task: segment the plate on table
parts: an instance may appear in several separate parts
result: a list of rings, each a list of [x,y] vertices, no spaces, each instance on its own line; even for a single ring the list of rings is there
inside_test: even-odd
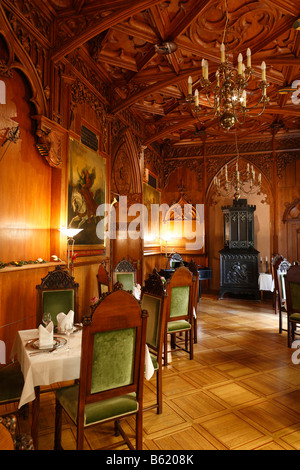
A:
[[[54,348],[57,349],[66,345],[67,341],[65,338],[57,337],[59,336],[54,336],[53,339],[53,343],[52,347],[50,344],[49,346],[40,348],[39,345],[39,338],[37,338],[30,340],[25,345],[31,349],[38,350],[44,350],[46,351]]]

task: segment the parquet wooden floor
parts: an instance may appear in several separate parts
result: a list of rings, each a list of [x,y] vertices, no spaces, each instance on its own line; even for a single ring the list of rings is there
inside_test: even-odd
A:
[[[190,361],[185,353],[179,352],[172,355],[172,363],[163,370],[163,388],[164,402],[163,413],[158,416],[154,410],[144,412],[144,450],[154,450],[253,450],[287,450],[300,449],[300,365],[292,363],[292,355],[296,351],[287,347],[287,333],[278,334],[278,317],[274,315],[271,300],[259,302],[231,300],[219,300],[213,296],[203,296],[198,305],[198,342],[195,346],[194,360]],[[54,392],[42,394],[41,401],[40,430],[40,449],[52,449],[54,430]],[[86,449],[94,449],[113,441],[111,424],[91,429],[86,432]],[[75,428],[66,417],[63,426],[63,444],[66,449],[75,449]],[[151,404],[155,396],[155,378],[145,384],[145,405]],[[19,419],[21,432],[30,432],[30,416],[28,420]],[[130,419],[126,422],[126,427],[131,431],[134,421]],[[14,410],[10,407],[5,409],[5,413]]]

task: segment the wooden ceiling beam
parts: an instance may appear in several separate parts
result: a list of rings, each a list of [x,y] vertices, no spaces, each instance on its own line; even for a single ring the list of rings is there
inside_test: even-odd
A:
[[[130,96],[129,98],[113,108],[112,107],[111,113],[117,113],[130,106],[137,101],[143,98],[148,95],[173,85],[183,80],[187,80],[190,75],[198,74],[202,73],[202,67],[196,68],[186,71],[167,80],[164,80],[154,84],[143,90],[137,93]]]
[[[123,21],[127,18],[140,12],[156,4],[161,3],[161,0],[134,0],[126,3],[126,7],[113,12],[113,13],[102,19],[98,23],[69,39],[61,46],[53,50],[52,55],[52,59],[55,63],[60,60],[75,49],[81,46],[88,41],[102,32],[112,27],[121,21]]]

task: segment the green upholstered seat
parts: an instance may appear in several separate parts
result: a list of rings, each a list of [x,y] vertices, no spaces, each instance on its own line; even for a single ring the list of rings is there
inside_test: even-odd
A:
[[[116,273],[116,281],[123,285],[123,289],[127,291],[133,291],[134,287],[134,273]]]
[[[174,333],[178,331],[187,330],[188,330],[191,328],[191,324],[188,322],[184,320],[180,320],[176,321],[168,322],[167,329],[168,329],[168,333]]]
[[[56,318],[58,314],[62,312],[66,314],[71,310],[74,310],[74,290],[52,290],[54,291],[48,290],[43,292],[43,312],[50,312],[52,320],[55,327],[57,324]]]
[[[93,424],[99,423],[108,419],[114,418],[117,419],[126,414],[137,411],[138,407],[135,393],[128,394],[89,404],[85,405],[85,412],[84,425],[87,426]],[[79,388],[78,384],[73,386],[67,387],[57,390],[56,397],[74,423],[77,424],[78,398]]]
[[[19,363],[12,363],[7,365],[0,368],[0,403],[17,401],[21,398],[22,391],[24,384],[24,380],[22,372]]]

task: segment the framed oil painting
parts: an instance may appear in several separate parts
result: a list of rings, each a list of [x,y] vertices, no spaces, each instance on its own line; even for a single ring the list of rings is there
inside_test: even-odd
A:
[[[68,191],[68,227],[73,228],[84,229],[75,237],[75,245],[77,250],[91,250],[85,254],[91,255],[95,249],[94,254],[98,254],[97,249],[104,249],[104,237],[96,231],[97,225],[100,219],[96,214],[98,206],[106,202],[106,160],[101,155],[74,139],[70,138],[69,145],[69,168]]]
[[[146,220],[144,220],[144,244],[149,246],[150,245],[160,245],[160,232],[161,216],[161,212],[157,213],[161,203],[161,192],[149,185],[143,182],[143,187],[144,205],[147,209],[146,216]]]

